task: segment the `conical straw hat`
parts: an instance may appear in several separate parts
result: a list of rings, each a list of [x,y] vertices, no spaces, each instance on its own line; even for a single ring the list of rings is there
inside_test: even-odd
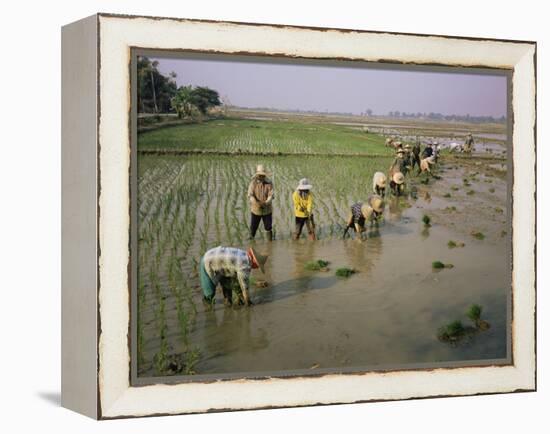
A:
[[[266,273],[265,272],[264,266],[268,258],[268,256],[260,254],[252,247],[250,247],[250,251],[254,259],[257,263],[262,273]]]
[[[384,200],[378,195],[374,195],[369,199],[369,203],[372,208],[378,213],[379,213],[383,212],[385,205]]]
[[[399,185],[404,183],[404,178],[405,180],[403,173],[399,172],[395,172],[397,173],[394,173],[392,178],[395,183]]]

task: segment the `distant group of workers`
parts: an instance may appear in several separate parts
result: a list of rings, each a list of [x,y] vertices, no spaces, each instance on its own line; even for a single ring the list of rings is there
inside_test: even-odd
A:
[[[418,139],[413,146],[394,141],[390,144],[395,148],[396,155],[388,171],[388,177],[382,172],[376,172],[373,177],[372,193],[365,202],[358,202],[350,205],[343,235],[344,239],[351,228],[362,237],[368,223],[372,226],[378,222],[384,211],[387,181],[389,177],[389,193],[399,197],[404,193],[406,176],[417,168],[417,174],[426,173],[431,176],[430,166],[437,162],[439,155],[439,146],[429,141],[422,151]],[[231,305],[234,289],[238,294],[239,304],[252,305],[249,294],[249,277],[252,269],[258,268],[263,272],[268,257],[259,253],[254,247],[243,250],[236,248],[219,246],[206,252],[200,262],[199,274],[205,302],[211,303],[214,299],[216,286],[221,285],[226,305]],[[264,165],[258,164],[248,188],[247,194],[250,204],[250,240],[254,239],[262,222],[269,241],[273,241],[273,210],[274,186]],[[295,223],[292,235],[293,240],[299,240],[305,225],[310,240],[316,240],[314,213],[314,202],[313,187],[307,178],[299,179],[296,189],[292,194]],[[469,133],[465,143],[470,152],[474,142]]]

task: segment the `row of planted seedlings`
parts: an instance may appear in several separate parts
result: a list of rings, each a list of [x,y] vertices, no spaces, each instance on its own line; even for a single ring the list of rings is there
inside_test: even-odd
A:
[[[339,235],[352,200],[366,200],[373,171],[363,159],[344,158],[338,165],[345,164],[345,175],[332,173],[333,162],[329,158],[315,157],[307,160],[313,164],[303,165],[301,160],[290,157],[275,157],[259,159],[252,157],[227,158],[221,157],[164,158],[151,156],[143,159],[157,159],[157,166],[152,162],[140,180],[140,223],[139,258],[140,256],[138,295],[139,302],[138,339],[141,359],[146,367],[148,363],[158,374],[177,372],[192,372],[199,354],[189,338],[196,313],[194,297],[201,295],[196,290],[198,263],[202,254],[209,248],[222,244],[243,247],[247,240],[250,211],[246,191],[256,164],[263,163],[273,172],[276,192],[274,222],[279,239],[289,237],[293,229],[293,220],[291,195],[301,177],[308,176],[315,185],[317,230],[325,236]],[[363,178],[362,182],[348,181]]]
[[[156,189],[152,189],[155,202],[148,207],[148,212],[139,222],[138,314],[138,354],[143,367],[142,371],[151,370],[158,375],[192,371],[197,355],[196,350],[189,345],[188,335],[196,312],[191,287],[183,271],[189,250],[193,243],[196,217],[196,202],[199,196],[199,189],[194,181],[199,173],[192,173],[192,168],[179,164],[163,166],[166,172],[166,183],[160,182]],[[178,175],[174,178],[169,175],[176,170]],[[177,334],[172,333],[173,328],[180,330]],[[143,185],[145,192],[149,186]],[[175,328],[172,323],[178,324]]]

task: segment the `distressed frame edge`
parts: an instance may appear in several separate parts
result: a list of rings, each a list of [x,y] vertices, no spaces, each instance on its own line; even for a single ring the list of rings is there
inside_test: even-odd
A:
[[[525,388],[521,387],[513,390],[508,390],[500,392],[481,392],[481,394],[502,393],[508,393],[516,391],[527,391],[536,390],[536,339],[534,342],[534,380],[532,384],[527,378]],[[323,402],[299,404],[275,405],[271,407],[256,407],[236,408],[232,409],[226,408],[206,409],[203,411],[220,411],[235,410],[255,408],[266,408],[291,406],[314,405],[328,404],[333,403]],[[111,418],[126,417],[145,416],[149,414],[126,414],[122,413],[116,414],[116,408],[110,408],[107,410],[114,410],[114,414],[110,411],[106,411],[103,418]],[[443,396],[465,396],[463,394],[453,395],[455,394],[445,395],[428,395],[424,396],[414,396],[402,398],[389,398],[392,399],[421,399],[426,397]],[[532,50],[533,60],[536,66],[536,43],[526,46],[525,54]],[[534,104],[533,109],[533,124],[532,129],[536,133],[536,107]],[[533,79],[534,93],[536,99],[536,68],[533,69],[534,75],[528,78]],[[198,411],[182,411],[180,412],[154,413],[155,415],[164,414],[171,414],[194,413]],[[366,399],[368,400],[350,401],[348,402],[368,402],[384,400],[386,399]],[[532,144],[536,153],[536,137],[533,137],[534,140]],[[535,299],[535,310],[532,315],[536,321],[536,297]],[[535,232],[534,246],[536,255],[536,231]],[[534,191],[536,195],[536,177],[535,179]],[[441,37],[449,39],[457,39],[454,37]],[[305,28],[299,27],[293,27],[296,30]],[[536,213],[534,222],[536,230]],[[535,282],[535,298],[536,296],[536,280]],[[466,395],[478,394],[476,393],[467,393]],[[536,272],[535,268],[529,271]],[[373,33],[371,32],[361,31],[367,33]],[[335,403],[345,403],[343,402],[334,402]],[[503,40],[497,40],[499,43]],[[98,352],[101,350],[98,346]],[[290,26],[282,26],[286,28]],[[532,168],[536,171],[536,167]],[[181,20],[184,21],[191,21],[189,20]],[[424,36],[431,36],[429,35],[421,35]],[[536,263],[533,265],[536,267]]]
[[[95,14],[61,27],[61,67],[62,71],[61,86],[61,120],[62,174],[61,179],[62,207],[61,312],[61,406],[95,419],[100,419],[99,387],[98,380],[99,367],[97,350],[99,333],[98,276],[98,191],[99,182],[98,167],[98,157],[99,82],[97,73],[99,50],[97,42],[99,17]],[[75,102],[74,96],[77,92],[84,102],[80,101]],[[82,304],[83,298],[90,304]],[[81,200],[80,195],[85,196],[85,201]]]

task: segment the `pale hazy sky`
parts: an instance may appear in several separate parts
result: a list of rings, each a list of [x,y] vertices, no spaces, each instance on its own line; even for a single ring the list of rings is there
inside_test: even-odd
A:
[[[507,101],[506,77],[502,75],[491,75],[433,72],[414,70],[369,68],[366,64],[360,68],[346,63],[334,66],[293,63],[268,63],[258,60],[221,60],[217,58],[150,58],[159,61],[159,71],[166,74],[172,71],[176,72],[178,85],[208,86],[218,91],[222,97],[228,97],[231,104],[243,107],[268,107],[280,109],[299,109],[303,110],[362,113],[369,108],[376,114],[385,114],[390,111],[421,112],[479,116],[483,115],[499,117],[507,113],[506,105]]]

